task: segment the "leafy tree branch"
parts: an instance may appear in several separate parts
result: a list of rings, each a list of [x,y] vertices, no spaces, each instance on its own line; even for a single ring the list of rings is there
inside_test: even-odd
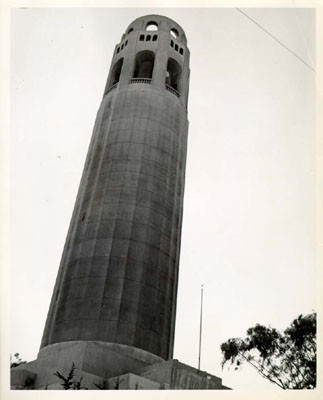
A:
[[[245,339],[237,338],[232,338],[221,345],[221,349],[223,356],[222,367],[228,363],[235,366],[235,369],[240,369],[243,363],[247,363],[257,370],[260,375],[283,389],[312,389],[316,387],[316,312],[305,316],[301,315],[293,321],[289,327],[282,333],[273,328],[260,325],[259,324],[247,330],[247,335]]]

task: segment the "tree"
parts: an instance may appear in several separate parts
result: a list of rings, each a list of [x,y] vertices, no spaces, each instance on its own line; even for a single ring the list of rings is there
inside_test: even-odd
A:
[[[291,325],[282,333],[275,329],[257,324],[255,327],[249,328],[245,339],[236,338],[232,338],[221,345],[221,350],[223,355],[222,368],[229,362],[234,365],[236,370],[240,368],[243,363],[247,363],[254,367],[261,376],[283,389],[312,389],[316,387],[316,312],[305,316],[301,315],[291,323]]]
[[[71,390],[69,389],[75,390],[79,390],[83,389],[87,390],[87,388],[82,387],[81,384],[83,377],[81,377],[79,381],[73,380],[73,379],[75,375],[75,366],[74,362],[73,362],[70,370],[66,378],[64,375],[62,375],[58,370],[57,372],[53,374],[63,381],[61,385],[64,389],[65,390]]]
[[[109,385],[107,380],[103,380],[102,383],[95,383],[94,381],[94,385],[100,390],[109,390]]]
[[[120,380],[119,379],[119,375],[116,380],[114,390],[119,390]]]
[[[15,353],[13,357],[15,358],[13,360],[11,354],[10,355],[10,368],[14,368],[22,364],[26,364],[26,361],[22,361],[21,357],[20,359],[20,355],[19,353]]]

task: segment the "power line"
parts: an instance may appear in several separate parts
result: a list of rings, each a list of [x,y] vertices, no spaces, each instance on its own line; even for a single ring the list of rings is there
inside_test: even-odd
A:
[[[313,60],[310,49],[309,48],[308,41],[305,36],[303,27],[299,17],[298,11],[297,11],[298,9],[296,5],[294,0],[292,0],[294,4],[294,6],[293,8],[295,13],[296,19],[299,29],[300,29],[302,38],[307,50],[307,54],[310,60],[311,64],[311,65],[315,65],[315,63]]]
[[[236,8],[236,9],[251,21],[255,24],[266,33],[282,46],[293,55],[309,68],[314,72],[315,72],[315,69],[307,63],[299,56],[292,50],[289,48],[283,43],[273,35],[261,25],[252,18],[247,14],[240,9],[241,8]]]

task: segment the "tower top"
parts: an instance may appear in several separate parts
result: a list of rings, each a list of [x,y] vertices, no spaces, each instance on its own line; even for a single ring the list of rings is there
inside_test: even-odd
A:
[[[143,16],[136,19],[127,27],[126,32],[123,36],[122,39],[127,35],[134,31],[144,31],[142,30],[151,31],[161,31],[168,32],[176,39],[180,42],[186,45],[187,41],[184,31],[180,25],[171,19],[161,15],[152,14]]]
[[[157,90],[167,91],[178,98],[177,102],[183,106],[187,107],[189,85],[189,63],[190,53],[187,47],[187,40],[184,32],[180,25],[171,19],[160,15],[152,14],[140,17],[129,24],[122,36],[120,41],[115,47],[108,79],[104,92],[104,96],[118,87],[118,90],[122,90],[130,85],[135,89],[146,90]],[[140,83],[140,87],[136,86]]]

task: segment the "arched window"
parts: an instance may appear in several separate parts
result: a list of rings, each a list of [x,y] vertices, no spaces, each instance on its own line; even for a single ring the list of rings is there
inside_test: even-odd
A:
[[[158,36],[156,35],[154,35],[152,39],[153,41],[157,41]]]
[[[177,30],[175,28],[171,29],[170,34],[171,32],[171,34],[174,38],[178,38],[179,35]]]
[[[183,48],[179,48],[181,49],[179,51],[182,56],[183,54]]]
[[[172,39],[170,43],[171,47],[174,47],[174,43]]]
[[[139,39],[140,41],[144,41],[144,35],[140,35]]]
[[[154,31],[158,30],[158,24],[156,22],[152,21],[151,21],[147,23],[146,27],[146,31]]]
[[[123,58],[122,58],[117,61],[117,62],[114,66],[112,70],[109,87],[119,82],[120,77],[122,69],[123,62]]]
[[[166,80],[166,84],[168,85],[177,91],[180,92],[181,88],[181,75],[182,73],[181,68],[177,61],[169,57],[167,65]]]
[[[146,41],[150,41],[151,39],[151,35],[147,35],[146,40]]]
[[[142,51],[137,53],[135,63],[135,67],[134,71],[133,78],[145,78],[152,79],[154,64],[154,60],[155,56],[153,52],[149,51]]]
[[[175,44],[175,50],[178,51],[178,46],[179,45]]]
[[[127,33],[128,35],[132,32],[133,32],[134,29],[132,28],[130,28]]]

